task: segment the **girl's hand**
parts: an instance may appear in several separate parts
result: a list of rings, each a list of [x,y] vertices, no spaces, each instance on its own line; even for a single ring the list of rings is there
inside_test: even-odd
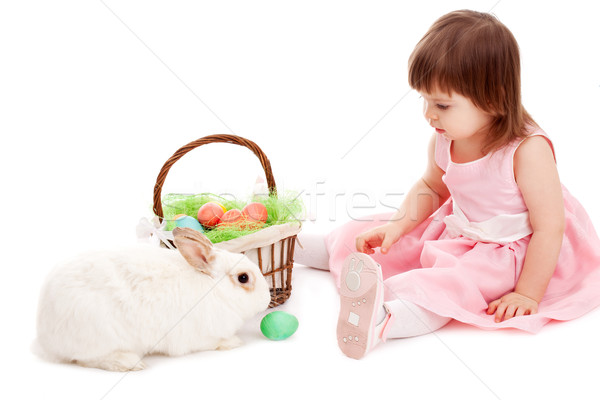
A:
[[[492,302],[488,305],[487,314],[490,315],[495,313],[495,322],[500,322],[511,318],[517,316],[529,315],[537,313],[538,309],[538,304],[535,300],[515,292],[511,292]]]
[[[374,228],[361,234],[356,237],[356,249],[360,252],[367,254],[374,254],[374,248],[381,247],[381,253],[386,254],[389,250],[390,246],[399,240],[401,236],[401,229],[396,225],[392,223],[387,223],[387,224]]]

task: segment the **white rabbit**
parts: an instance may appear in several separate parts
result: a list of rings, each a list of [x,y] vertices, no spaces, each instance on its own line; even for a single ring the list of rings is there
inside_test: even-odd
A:
[[[173,233],[177,251],[146,245],[120,251],[88,253],[58,267],[48,277],[41,291],[37,319],[38,347],[53,361],[74,362],[80,365],[115,371],[140,370],[145,367],[142,361],[143,355],[155,353],[176,356],[200,350],[229,349],[240,345],[241,341],[235,334],[245,321],[267,308],[271,299],[268,284],[257,266],[243,255],[215,248],[203,234],[188,228],[176,228]]]

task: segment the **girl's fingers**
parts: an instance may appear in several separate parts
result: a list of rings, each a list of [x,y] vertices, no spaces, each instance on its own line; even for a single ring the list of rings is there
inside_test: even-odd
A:
[[[361,238],[357,238],[356,243],[356,250],[359,252],[366,254],[372,254],[375,252],[374,251],[372,247],[365,239]]]
[[[489,315],[494,314],[495,310],[496,312],[497,307],[500,302],[500,300],[495,300],[488,305],[487,314]]]
[[[358,237],[356,241],[356,250],[362,253],[367,253],[368,255],[368,250],[371,248],[368,242],[362,237]]]
[[[537,307],[533,306],[534,307],[528,307],[526,311],[525,315],[531,315],[537,313]]]
[[[535,307],[529,307],[531,308],[527,308],[524,315],[531,315],[537,313],[537,308]]]
[[[502,321],[507,307],[506,303],[500,303],[497,308],[495,315],[495,322],[500,322]]]
[[[506,299],[503,303],[503,298],[491,302],[488,306],[487,313],[488,315],[495,314],[495,322],[499,322],[510,319],[514,317],[519,316],[535,314],[537,311],[537,307],[528,302],[516,301],[513,299]]]
[[[364,247],[365,241],[361,237],[357,237],[355,243],[356,250],[360,252],[364,252]]]
[[[515,314],[518,308],[517,306],[513,304],[509,304],[505,311],[504,320],[507,320],[515,316]]]

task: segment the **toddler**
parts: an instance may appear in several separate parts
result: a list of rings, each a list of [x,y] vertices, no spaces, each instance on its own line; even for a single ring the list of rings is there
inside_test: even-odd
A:
[[[428,164],[422,178],[416,182],[395,214],[375,216],[369,221],[352,221],[323,237],[299,237],[305,248],[297,251],[296,262],[330,269],[339,288],[340,309],[337,331],[339,348],[349,357],[359,359],[382,340],[420,335],[437,330],[453,319],[485,329],[514,328],[536,333],[550,320],[569,320],[580,316],[600,305],[600,241],[585,210],[560,182],[551,140],[526,111],[521,102],[519,49],[511,32],[491,14],[462,10],[445,15],[435,22],[415,48],[409,59],[409,83],[423,98],[423,114],[434,130],[428,148]]]

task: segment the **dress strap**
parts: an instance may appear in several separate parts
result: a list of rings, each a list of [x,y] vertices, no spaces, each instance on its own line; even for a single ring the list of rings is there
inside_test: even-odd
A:
[[[551,140],[547,134],[542,130],[538,128],[530,133],[529,135],[516,143],[511,151],[511,159],[514,158],[514,155],[519,146],[526,140],[530,138],[530,137],[539,136],[543,137],[548,143],[552,151],[554,157],[555,163],[556,161],[556,156],[554,146]]]
[[[438,166],[445,172],[447,170],[450,159],[450,154],[449,150],[451,143],[451,141],[443,136],[436,133],[435,154],[435,161]]]

